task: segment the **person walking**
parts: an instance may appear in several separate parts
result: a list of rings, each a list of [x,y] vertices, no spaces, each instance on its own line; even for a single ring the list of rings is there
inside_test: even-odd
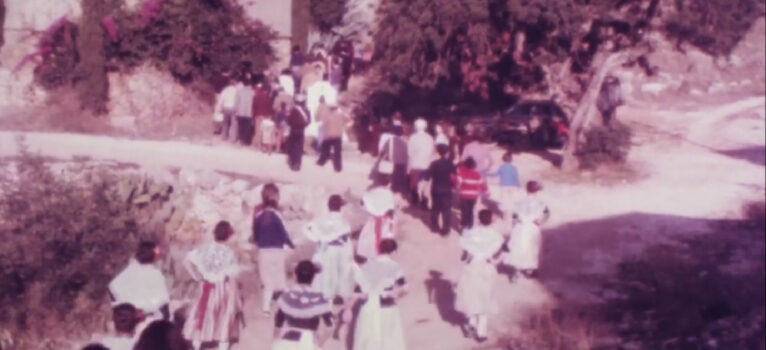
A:
[[[394,126],[392,129],[392,135],[388,137],[379,155],[380,158],[379,167],[381,162],[388,162],[392,164],[390,171],[391,181],[391,188],[393,192],[405,196],[409,196],[410,188],[408,184],[409,180],[407,174],[407,165],[409,160],[407,143],[403,137],[403,128],[400,126]]]
[[[395,201],[394,195],[387,187],[378,187],[366,192],[362,199],[362,205],[365,210],[370,216],[365,223],[360,233],[357,245],[356,253],[358,260],[367,261],[379,255],[380,251],[380,242],[384,239],[393,239],[395,235],[394,217]]]
[[[406,345],[400,312],[396,302],[406,294],[407,283],[402,268],[391,256],[397,250],[398,244],[392,239],[385,239],[380,242],[380,255],[366,263],[356,270],[357,291],[365,301],[360,311],[355,328],[354,341],[354,350],[406,350]]]
[[[308,225],[306,231],[306,237],[313,242],[319,244],[312,260],[320,266],[321,271],[315,281],[316,289],[320,291],[325,298],[332,301],[336,304],[343,304],[345,298],[349,297],[353,289],[352,280],[353,248],[351,244],[351,227],[341,212],[345,202],[340,195],[331,195],[328,201],[329,213],[318,218]]]
[[[241,86],[241,83],[235,84],[230,82],[219,94],[217,98],[215,110],[216,114],[221,116],[215,119],[220,119],[220,134],[223,140],[234,140],[236,136],[235,117],[236,119],[236,107],[238,90]]]
[[[518,171],[515,165],[512,163],[513,157],[511,152],[506,152],[503,156],[503,163],[496,172],[487,174],[488,177],[499,177],[500,187],[500,201],[501,209],[506,213],[510,213],[513,204],[521,185],[520,183]]]
[[[254,119],[254,144],[255,148],[264,151],[264,139],[265,131],[262,124],[265,119],[270,118],[273,114],[272,102],[269,91],[264,87],[262,83],[258,83],[255,88],[252,108],[253,110],[252,114]]]
[[[320,156],[317,163],[321,168],[332,156],[333,165],[335,172],[342,172],[342,141],[347,121],[346,117],[342,111],[334,104],[329,106],[326,112],[319,115],[320,121],[322,124],[323,135],[320,148]]]
[[[488,187],[486,182],[480,173],[476,171],[476,163],[474,159],[469,157],[458,167],[455,178],[455,183],[458,189],[460,200],[461,224],[463,230],[469,229],[473,226],[474,220],[474,210],[478,199],[488,193]]]
[[[456,175],[456,170],[452,160],[449,159],[449,145],[441,144],[436,147],[439,158],[431,163],[425,175],[425,180],[431,180],[431,230],[444,236],[449,234],[451,227],[453,188],[455,186],[453,181]],[[441,216],[442,225],[439,225]]]
[[[435,143],[434,139],[427,131],[428,123],[423,119],[419,119],[414,122],[415,132],[409,139],[408,144],[409,172],[409,180],[411,196],[411,204],[427,208],[427,204],[424,198],[420,198],[418,189],[424,173],[429,167],[435,156]]]
[[[463,313],[467,318],[467,324],[463,325],[464,335],[473,337],[479,342],[487,341],[488,331],[488,316],[496,307],[492,298],[492,290],[497,272],[496,267],[505,242],[501,234],[492,228],[492,211],[485,209],[480,211],[478,216],[480,225],[465,232],[460,241],[460,245],[463,250],[463,258],[464,266],[457,284],[455,309]]]
[[[140,244],[135,255],[124,269],[109,283],[108,288],[113,300],[113,305],[117,305],[127,303],[132,305],[148,317],[158,316],[164,318],[169,318],[169,306],[170,296],[165,277],[160,270],[154,264],[160,254],[156,243],[147,241]]]
[[[546,222],[550,216],[550,212],[546,204],[538,198],[539,192],[543,189],[542,185],[535,181],[529,181],[526,185],[527,196],[516,205],[513,216],[515,223],[512,230],[509,245],[510,252],[506,256],[505,263],[511,266],[528,278],[536,277],[539,265],[539,257],[543,239],[540,226]]]
[[[237,130],[236,134],[241,145],[248,145],[252,142],[253,122],[252,106],[255,93],[251,85],[251,78],[248,73],[239,87],[238,85],[235,110],[237,117],[236,126]]]
[[[254,242],[258,248],[258,270],[263,288],[262,303],[262,311],[267,314],[270,312],[271,302],[287,287],[285,265],[287,249],[294,249],[295,247],[287,231],[283,220],[278,210],[279,196],[279,189],[274,183],[264,184],[261,194],[262,202],[255,210],[252,228]]]
[[[296,103],[290,111],[286,121],[289,128],[289,132],[286,143],[286,148],[288,165],[292,171],[299,171],[301,167],[304,150],[305,134],[304,135],[305,128],[310,124],[310,115],[305,105],[305,95],[298,95],[296,98]]]
[[[326,337],[323,333],[319,333],[320,322],[325,324],[324,330],[329,330],[333,325],[333,317],[330,302],[320,293],[310,287],[320,270],[311,261],[300,261],[294,270],[297,284],[281,295],[277,302],[278,311],[275,318],[274,343],[271,350],[315,350],[320,349],[321,345]]]
[[[220,221],[214,229],[214,242],[206,243],[191,251],[185,259],[184,264],[192,277],[201,284],[201,290],[197,301],[193,304],[188,320],[184,323],[183,333],[184,337],[192,342],[195,350],[200,350],[203,343],[218,342],[218,350],[228,350],[232,339],[236,339],[242,325],[242,299],[236,277],[242,270],[238,262],[236,253],[226,245],[226,241],[235,233],[232,227],[227,221]]]

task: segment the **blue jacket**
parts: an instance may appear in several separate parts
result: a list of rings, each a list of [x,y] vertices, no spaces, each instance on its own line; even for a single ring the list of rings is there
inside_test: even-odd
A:
[[[261,249],[270,248],[282,249],[286,246],[293,248],[295,247],[286,230],[283,220],[277,211],[273,209],[265,209],[256,212],[253,221],[252,232],[253,230],[253,239],[256,245]]]
[[[494,177],[499,176],[500,178],[500,187],[520,187],[520,181],[517,169],[512,163],[505,163],[501,165],[497,171],[486,175]]]

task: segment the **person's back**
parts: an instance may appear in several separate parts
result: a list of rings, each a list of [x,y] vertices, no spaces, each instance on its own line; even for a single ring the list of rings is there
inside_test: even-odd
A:
[[[391,135],[388,139],[382,150],[381,155],[383,155],[393,163],[399,165],[406,165],[408,162],[408,147],[407,143],[401,135]]]
[[[435,151],[435,143],[433,137],[425,131],[425,125],[420,124],[415,127],[419,129],[411,136],[408,145],[408,151],[410,163],[410,168],[416,170],[424,170],[428,168],[434,157]]]
[[[281,217],[277,211],[270,208],[262,210],[258,210],[255,215],[253,222],[254,243],[260,248],[275,248],[280,249],[286,246],[293,247],[293,244],[289,237]]]
[[[245,85],[241,85],[237,90],[236,106],[235,110],[238,117],[252,117],[252,106],[255,93],[252,87]]]
[[[135,258],[131,259],[127,267],[120,272],[109,284],[109,290],[116,304],[128,303],[147,314],[155,314],[164,313],[170,298],[165,278],[161,271],[153,265],[157,255],[156,245],[152,242],[142,242],[137,250]]]
[[[254,90],[254,94],[252,106],[252,116],[263,117],[270,116],[273,114],[272,103],[268,90],[260,87]]]
[[[429,168],[429,176],[432,180],[432,192],[437,193],[446,193],[452,191],[454,185],[451,177],[455,174],[455,167],[451,160],[445,158],[441,158],[432,162]]]
[[[328,108],[322,116],[323,128],[325,138],[341,138],[345,131],[346,124],[346,120],[340,109],[334,106]]]
[[[190,345],[183,337],[181,330],[172,323],[168,321],[155,321],[148,326],[142,333],[138,339],[133,350],[187,350],[192,349]]]

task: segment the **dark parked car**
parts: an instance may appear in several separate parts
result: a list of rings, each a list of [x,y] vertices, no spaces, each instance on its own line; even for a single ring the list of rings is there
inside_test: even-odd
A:
[[[520,148],[526,145],[533,149],[561,148],[568,140],[569,120],[562,108],[552,101],[538,100],[522,100],[507,110],[492,118],[477,119],[471,122],[477,134],[486,139],[490,139],[499,143],[516,148]]]

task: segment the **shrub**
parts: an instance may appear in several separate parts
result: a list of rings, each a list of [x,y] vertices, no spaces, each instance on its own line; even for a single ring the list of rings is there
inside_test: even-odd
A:
[[[328,32],[334,27],[341,23],[346,7],[347,0],[310,0],[310,9],[313,20],[313,22],[318,29],[324,32]]]
[[[632,132],[628,126],[624,124],[614,121],[608,126],[596,126],[592,127],[585,132],[585,140],[579,145],[575,154],[579,161],[582,168],[591,169],[603,164],[610,164],[625,162],[630,149]]]
[[[94,331],[102,329],[109,314],[108,309],[107,284],[133,254],[139,240],[157,237],[145,231],[148,206],[141,207],[132,205],[119,193],[118,178],[108,172],[83,170],[76,176],[71,172],[55,174],[42,158],[25,154],[18,160],[15,172],[3,172],[0,182],[0,255],[0,334],[9,332],[17,349],[71,348],[60,341],[89,337]]]

